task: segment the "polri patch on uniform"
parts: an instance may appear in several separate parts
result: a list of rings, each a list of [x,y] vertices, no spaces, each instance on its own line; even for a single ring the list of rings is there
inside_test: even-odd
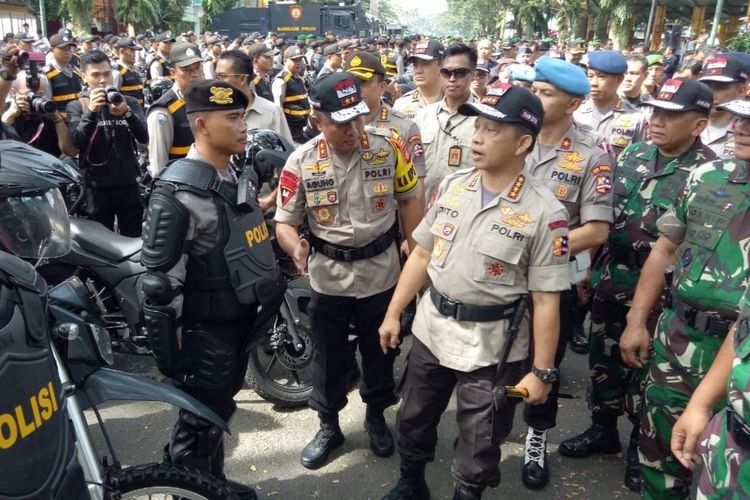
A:
[[[321,224],[328,224],[333,220],[332,210],[328,207],[317,207],[315,211],[316,220]]]
[[[504,272],[504,266],[502,263],[498,262],[493,262],[488,265],[487,270],[488,274],[494,277],[496,277],[501,276]]]
[[[548,228],[553,231],[562,228],[567,228],[568,226],[568,221],[562,220],[557,220],[559,221],[554,221],[548,224]]]
[[[557,198],[559,198],[563,199],[567,196],[568,190],[567,186],[562,185],[558,185],[557,187],[556,185],[554,192]]]
[[[598,193],[602,194],[606,194],[610,192],[612,188],[611,178],[609,174],[599,174],[595,179],[595,189]]]
[[[167,117],[166,113],[159,112],[156,116],[157,120],[158,123],[163,125],[167,123]]]
[[[597,166],[592,169],[592,173],[593,175],[597,175],[602,172],[611,172],[611,166],[606,164],[602,164]]]
[[[441,232],[442,232],[443,236],[447,238],[451,236],[453,233],[455,229],[455,225],[449,223],[445,223],[447,224],[444,224]]]
[[[552,251],[553,255],[559,257],[567,255],[569,250],[568,245],[568,236],[557,236],[553,238],[553,247]]]
[[[283,208],[287,203],[296,193],[300,182],[300,178],[297,174],[285,169],[281,174],[279,184],[281,192],[281,202]]]
[[[386,202],[384,198],[379,198],[375,203],[375,207],[376,211],[380,212],[384,210],[386,206]]]

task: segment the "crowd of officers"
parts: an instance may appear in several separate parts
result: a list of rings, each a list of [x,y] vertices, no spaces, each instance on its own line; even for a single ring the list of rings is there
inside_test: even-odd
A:
[[[242,333],[250,316],[238,313],[247,302],[222,302],[221,284],[206,277],[229,273],[219,244],[236,244],[237,220],[261,229],[245,250],[253,254],[267,238],[266,222],[237,212],[220,187],[238,183],[228,166],[231,155],[241,152],[247,129],[268,128],[299,144],[281,172],[277,191],[256,201],[263,210],[275,207],[276,238],[302,273],[309,273],[313,294],[309,310],[316,347],[310,407],[320,416],[320,430],[301,452],[301,463],[311,469],[322,467],[344,440],[337,414],[347,403],[350,325],[354,325],[362,361],[361,396],[367,408],[364,424],[376,456],[401,455],[401,476],[387,499],[429,499],[424,466],[434,460],[438,423],[455,388],[457,434],[452,471],[456,480],[455,499],[475,499],[500,482],[500,444],[511,430],[518,393],[524,397],[527,428],[522,478],[527,488],[542,489],[551,479],[546,449],[549,431],[556,426],[559,368],[568,344],[589,357],[591,426],[561,443],[559,452],[570,459],[621,451],[617,417],[626,414],[632,425],[625,465],[624,485],[648,498],[687,498],[695,463],[704,460],[698,492],[707,498],[750,495],[750,339],[748,286],[750,222],[750,101],[744,100],[750,56],[708,46],[684,55],[613,50],[610,42],[590,49],[580,39],[557,45],[553,40],[469,41],[406,37],[402,39],[289,39],[282,35],[253,33],[233,40],[212,33],[154,34],[76,38],[65,28],[49,38],[49,52],[38,68],[3,61],[0,89],[9,90],[3,121],[4,138],[18,138],[56,156],[75,157],[89,178],[91,217],[126,235],[140,235],[143,210],[137,184],[145,174],[137,155],[147,145],[147,168],[160,194],[149,199],[143,255],[152,279],[147,320],[164,335],[179,329],[196,367],[183,386],[228,420],[244,373]],[[168,449],[171,459],[218,472],[223,469],[223,448],[213,429],[188,412],[182,412]],[[394,441],[383,411],[398,402],[392,367],[400,343],[401,315],[419,298]],[[22,32],[6,39],[5,54],[33,50],[34,37]],[[217,170],[208,180],[192,168],[195,162]],[[164,90],[145,110],[143,90]],[[51,108],[38,105],[34,95],[55,103]],[[590,313],[590,343],[582,321]],[[126,97],[113,103],[110,86]],[[309,238],[299,237],[303,224],[309,225]],[[157,228],[176,227],[174,237]]]

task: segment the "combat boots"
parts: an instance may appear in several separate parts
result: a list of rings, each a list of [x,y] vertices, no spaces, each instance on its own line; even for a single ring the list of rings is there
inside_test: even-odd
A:
[[[303,466],[309,469],[317,469],[325,464],[331,451],[344,444],[344,437],[340,428],[337,414],[331,415],[319,414],[320,422],[320,428],[314,439],[305,446],[302,451],[300,461]]]
[[[575,322],[577,323],[572,326],[572,333],[570,341],[570,347],[573,352],[580,354],[587,354],[589,351],[589,337],[582,323]]]
[[[549,483],[549,471],[546,454],[547,434],[548,430],[539,430],[529,427],[526,440],[524,454],[524,462],[522,470],[522,482],[527,488],[536,490],[544,488]]]
[[[394,451],[394,441],[391,432],[388,427],[385,420],[382,409],[376,409],[368,406],[366,411],[365,428],[369,435],[369,440],[370,448],[376,456],[383,457],[388,457],[392,455]]]
[[[425,479],[426,462],[415,461],[402,457],[400,468],[400,477],[396,486],[381,500],[430,500],[430,492]]]
[[[461,485],[457,484],[454,491],[453,500],[480,500],[482,495],[470,491]]]
[[[566,440],[561,443],[559,449],[560,454],[569,458],[585,458],[598,453],[613,454],[620,452],[621,448],[618,431],[616,426],[609,426],[597,423],[593,423],[591,427],[578,436]]]
[[[639,461],[638,449],[638,445],[640,429],[640,425],[635,425],[631,433],[629,445],[627,451],[627,459],[624,480],[625,486],[632,491],[640,493],[642,488],[643,480],[641,465]]]

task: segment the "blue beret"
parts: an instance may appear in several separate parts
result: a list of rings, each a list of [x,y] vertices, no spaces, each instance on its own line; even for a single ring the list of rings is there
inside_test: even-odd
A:
[[[589,59],[589,69],[617,75],[624,74],[627,70],[627,63],[623,55],[618,52],[607,50],[603,51],[596,51],[588,53]]]
[[[543,56],[536,61],[535,69],[536,71],[536,81],[547,82],[568,93],[579,96],[584,96],[590,92],[590,84],[586,74],[582,68],[573,64],[567,62],[560,59]]]
[[[742,52],[738,52],[728,52],[723,55],[728,55],[733,56],[739,60],[740,60],[746,73],[750,74],[750,54]]]

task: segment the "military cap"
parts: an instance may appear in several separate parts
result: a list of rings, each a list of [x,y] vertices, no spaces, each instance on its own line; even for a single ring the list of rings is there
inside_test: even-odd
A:
[[[120,49],[127,48],[135,50],[142,50],[141,46],[137,45],[133,39],[125,37],[119,39],[115,45],[115,48]]]
[[[725,53],[725,55],[734,57],[738,59],[742,63],[744,70],[746,74],[750,74],[750,54],[741,52],[732,51]]]
[[[33,42],[34,40],[34,36],[29,33],[21,32],[14,34],[14,39],[24,42]]]
[[[349,39],[345,38],[338,42],[339,47],[343,50],[344,50],[351,47],[353,42]]]
[[[242,42],[241,45],[244,46],[248,46],[253,45],[261,42],[256,42],[256,40],[250,37],[246,37]]]
[[[153,41],[166,43],[169,42],[175,42],[175,38],[173,35],[166,33],[156,35],[153,39]]]
[[[420,40],[414,45],[413,49],[406,62],[408,63],[416,59],[429,61],[442,60],[445,53],[444,45],[436,40]]]
[[[248,38],[255,39],[263,38],[261,34],[262,33],[255,31],[257,32],[252,32]]]
[[[508,51],[508,50],[512,50],[514,48],[514,44],[509,40],[506,41],[502,43],[502,49]]]
[[[199,47],[195,44],[191,43],[181,42],[175,44],[172,49],[170,57],[175,66],[180,67],[187,67],[197,62],[201,62],[203,61]]]
[[[624,74],[627,70],[627,63],[623,55],[618,52],[609,50],[603,50],[588,53],[588,67],[589,69],[615,75]]]
[[[747,79],[747,74],[743,65],[740,59],[726,54],[709,59],[706,63],[703,69],[703,76],[697,81],[709,81],[729,83],[733,83],[745,82]]]
[[[663,60],[663,56],[660,54],[651,54],[646,56],[647,64],[647,66],[662,65],[663,65],[664,61]]]
[[[369,52],[357,52],[348,56],[344,63],[344,70],[362,80],[370,80],[377,74],[386,75],[386,71],[382,64],[381,59]]]
[[[61,27],[58,31],[57,35],[58,34],[65,36],[67,36],[73,38],[73,34],[71,30],[69,28]]]
[[[244,109],[249,105],[249,100],[242,90],[228,83],[217,80],[204,80],[195,83],[190,86],[185,93],[185,104],[187,113],[221,111],[237,109]]]
[[[543,56],[537,60],[535,66],[536,74],[535,81],[543,82],[547,82],[564,91],[570,94],[578,96],[583,96],[589,93],[591,88],[586,73],[578,66],[559,59]]]
[[[93,34],[88,34],[79,38],[79,42],[83,43],[84,42],[93,42],[98,41],[101,39],[99,35]]]
[[[517,123],[529,129],[536,138],[542,126],[544,115],[543,106],[539,98],[523,87],[502,83],[487,88],[485,96],[481,98],[479,102],[467,103],[462,104],[458,109],[459,114],[467,116],[481,116],[496,122],[507,123]]]
[[[695,80],[669,79],[659,88],[655,98],[644,101],[639,104],[642,106],[650,106],[672,111],[697,111],[708,115],[713,103],[713,95],[711,89],[705,84]]]
[[[526,46],[522,46],[518,48],[517,53],[518,54],[531,54],[534,52],[533,51],[530,47]]]
[[[109,43],[109,42],[114,36],[114,34],[110,33],[104,35],[103,40],[104,43]]]
[[[304,55],[298,46],[294,45],[287,48],[284,52],[284,59],[299,59],[304,57]]]
[[[206,45],[209,46],[211,45],[220,44],[222,40],[221,40],[219,36],[215,35],[213,35],[206,40]]]
[[[582,40],[571,40],[568,46],[568,51],[572,54],[584,54],[587,50],[586,42]]]
[[[268,46],[263,43],[254,43],[248,51],[248,55],[251,59],[261,55],[272,56],[279,54],[279,50],[275,48],[268,48]]]
[[[72,36],[66,35],[56,34],[49,38],[51,47],[58,48],[64,47],[72,45],[77,45],[75,40]]]
[[[334,43],[329,45],[324,48],[323,53],[324,56],[328,56],[336,54],[340,54],[344,51],[343,50],[339,45],[339,44]]]
[[[489,61],[485,61],[481,62],[476,65],[476,70],[485,73],[489,74],[490,72]]]
[[[365,102],[363,101],[358,79],[346,72],[340,72],[331,74],[317,81],[310,89],[309,96],[313,109],[323,113],[334,122],[340,124],[347,123],[361,116],[367,115],[370,111]]]
[[[535,82],[535,70],[533,67],[526,64],[522,64],[514,63],[509,66],[509,70],[510,76],[513,80],[525,81],[531,83]]]
[[[740,100],[735,100],[722,104],[717,107],[719,110],[723,110],[728,111],[732,114],[738,117],[746,119],[750,118],[750,101],[739,99]]]
[[[286,46],[287,44],[286,40],[282,38],[277,38],[275,45],[278,49],[279,48]]]

